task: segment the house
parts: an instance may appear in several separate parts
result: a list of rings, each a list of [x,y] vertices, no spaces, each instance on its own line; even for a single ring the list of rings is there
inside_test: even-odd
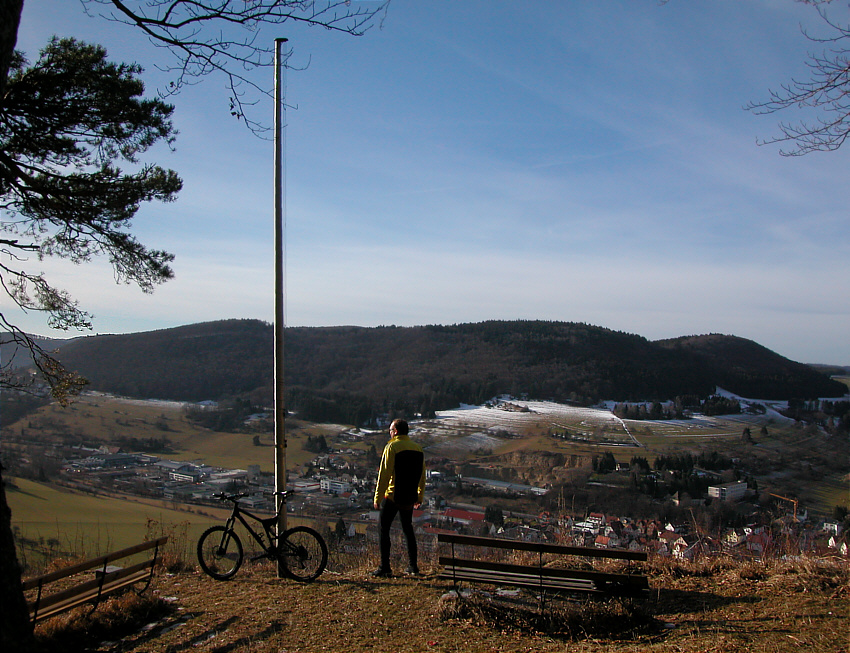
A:
[[[827,544],[829,549],[839,551],[842,555],[846,555],[847,549],[847,543],[842,541],[841,539],[834,535],[829,537]]]
[[[825,521],[823,524],[823,531],[837,536],[841,534],[841,524],[836,521]]]
[[[474,525],[481,525],[484,521],[484,513],[468,511],[455,508],[448,508],[439,516],[442,518],[452,523],[460,524],[465,526]]]
[[[667,544],[668,549],[672,552],[675,547],[687,547],[687,541],[682,535],[671,530],[666,530],[660,534],[658,540]]]
[[[588,522],[595,525],[597,528],[602,526],[606,521],[605,515],[602,513],[591,513],[586,520]]]
[[[573,532],[588,535],[596,535],[599,530],[599,526],[596,522],[584,521],[582,522],[576,522],[573,526]]]
[[[501,530],[500,534],[507,539],[520,540],[520,541],[535,542],[543,541],[546,539],[539,530],[526,526],[516,526],[508,529]]]
[[[724,546],[732,548],[741,544],[746,540],[747,535],[742,528],[730,528],[723,535],[722,541]]]
[[[702,543],[697,536],[690,535],[683,538],[683,544],[680,540],[673,550],[673,557],[684,560],[693,560],[701,551]]]

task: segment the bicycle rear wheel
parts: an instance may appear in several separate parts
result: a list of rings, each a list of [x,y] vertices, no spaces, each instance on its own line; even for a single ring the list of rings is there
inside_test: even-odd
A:
[[[220,580],[226,580],[232,577],[237,572],[241,565],[244,557],[242,544],[235,532],[223,526],[213,526],[205,531],[200,537],[197,547],[198,560],[203,571],[215,579]]]
[[[289,576],[295,580],[303,582],[309,582],[316,579],[325,569],[328,558],[328,550],[325,542],[319,533],[309,527],[299,526],[287,530],[282,534],[280,549],[280,560],[284,569]]]

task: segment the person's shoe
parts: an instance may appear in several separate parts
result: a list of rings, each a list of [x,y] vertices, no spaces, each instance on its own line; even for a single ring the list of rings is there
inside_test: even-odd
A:
[[[392,576],[391,570],[383,568],[379,568],[372,572],[372,577],[383,578],[388,578]]]
[[[418,576],[420,573],[417,565],[409,565],[406,570],[406,574],[411,575]]]

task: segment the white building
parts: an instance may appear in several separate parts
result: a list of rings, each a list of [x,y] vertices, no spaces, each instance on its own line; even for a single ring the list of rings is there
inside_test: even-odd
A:
[[[709,497],[720,499],[722,501],[734,501],[743,498],[747,490],[747,484],[744,480],[720,485],[713,486],[709,486],[708,491]]]
[[[332,494],[343,494],[351,491],[351,484],[343,480],[326,478],[321,478],[320,485],[322,491]]]

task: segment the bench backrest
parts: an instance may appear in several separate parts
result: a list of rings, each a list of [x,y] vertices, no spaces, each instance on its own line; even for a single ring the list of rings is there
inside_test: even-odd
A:
[[[646,561],[648,557],[646,552],[612,549],[602,549],[591,547],[579,547],[558,545],[540,542],[531,542],[498,538],[492,538],[455,534],[441,532],[438,536],[438,542],[442,543],[506,549],[577,556],[642,561]]]
[[[24,591],[35,588],[41,585],[85,571],[100,567],[104,567],[112,562],[165,544],[168,539],[168,535],[152,540],[76,564],[45,574],[23,580],[23,587]]]

